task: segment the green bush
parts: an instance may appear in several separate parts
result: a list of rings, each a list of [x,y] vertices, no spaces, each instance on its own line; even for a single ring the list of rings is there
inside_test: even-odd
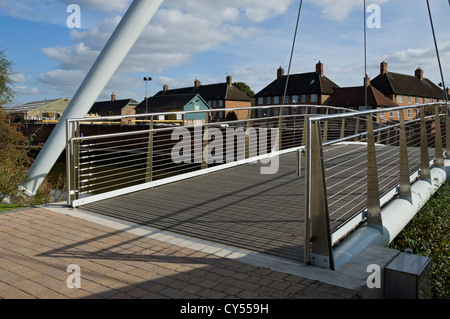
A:
[[[403,251],[407,248],[411,248],[415,254],[432,258],[432,298],[437,299],[450,299],[450,183],[445,183],[431,198],[388,247]]]

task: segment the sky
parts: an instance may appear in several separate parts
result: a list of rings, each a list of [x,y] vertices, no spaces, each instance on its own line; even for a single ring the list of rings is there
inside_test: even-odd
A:
[[[132,98],[140,102],[144,99],[146,90],[151,97],[166,84],[171,88],[193,86],[196,78],[203,84],[222,83],[230,74],[234,82],[245,82],[256,93],[275,79],[278,67],[282,66],[287,74],[300,0],[165,0],[105,88],[97,100],[108,100],[114,91],[118,100]],[[5,50],[8,60],[13,61],[14,105],[41,100],[67,97],[72,98],[130,4],[132,0],[0,0],[0,50]],[[324,65],[324,74],[341,87],[362,85],[364,76],[364,0],[303,0],[290,74],[315,71],[315,64],[320,60]],[[387,61],[389,71],[413,75],[416,68],[422,67],[425,77],[437,84],[442,82],[427,8],[426,0],[366,0],[367,10],[366,16],[367,56],[367,73],[370,78],[378,76],[380,61]],[[450,5],[448,0],[429,0],[444,78],[446,85],[450,87]],[[80,7],[79,26],[70,25],[74,11],[67,9],[72,3]],[[152,81],[144,82],[142,77],[152,77]]]

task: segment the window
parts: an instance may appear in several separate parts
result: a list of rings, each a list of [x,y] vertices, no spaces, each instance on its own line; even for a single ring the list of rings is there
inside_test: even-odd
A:
[[[183,115],[181,114],[176,114],[176,120],[182,120]]]
[[[273,103],[275,104],[279,104],[279,98],[280,97],[276,96],[275,95]]]
[[[394,115],[394,111],[390,111],[389,116],[390,117],[392,118]]]
[[[430,101],[431,103],[434,102],[434,98],[430,98]]]
[[[380,117],[384,117],[384,114],[386,113],[380,113]]]
[[[267,97],[267,105],[271,104],[271,97]]]
[[[219,100],[218,103],[219,107],[223,107],[223,100]]]
[[[279,109],[278,108],[274,109],[274,113],[273,111],[274,115],[274,116],[278,116],[279,113]]]
[[[259,109],[257,115],[258,113],[257,117],[260,118],[261,118],[263,113],[262,114],[262,109]]]
[[[411,109],[408,109],[407,112],[407,117],[410,118],[411,118]]]
[[[292,103],[298,103],[298,97],[299,96],[296,95],[292,96]]]
[[[312,94],[311,97],[311,102],[317,102],[317,94]]]
[[[399,103],[403,103],[403,95],[398,95],[397,100]]]
[[[285,104],[289,104],[289,96],[286,96],[285,99]]]
[[[418,104],[419,102],[419,97],[415,97],[415,103]]]
[[[301,100],[302,103],[305,103],[306,101],[306,96],[304,95],[302,95]]]
[[[409,104],[412,103],[412,97],[410,96],[408,96],[408,102]]]
[[[264,98],[260,97],[258,99],[258,105],[262,105],[263,103],[263,99]],[[210,105],[211,107],[211,104]]]

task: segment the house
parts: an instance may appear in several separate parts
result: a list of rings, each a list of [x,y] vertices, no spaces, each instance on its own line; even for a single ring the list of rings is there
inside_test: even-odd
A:
[[[87,117],[104,116],[127,115],[135,115],[135,108],[138,104],[138,102],[132,98],[124,99],[117,100],[115,93],[112,93],[111,100],[105,101],[99,101],[94,103],[87,115]],[[122,123],[130,124],[136,119],[133,118],[122,119]]]
[[[282,101],[285,91],[286,81],[288,81],[288,85],[286,91],[286,99],[284,104],[326,105],[334,93],[334,89],[340,87],[324,75],[324,69],[323,64],[319,61],[316,65],[316,71],[307,73],[293,74],[289,75],[289,79],[284,74],[284,70],[280,67],[277,71],[277,78],[271,83],[256,94],[255,93],[256,106],[279,105],[283,104]],[[260,109],[256,117],[277,115],[278,109],[266,109],[264,115]],[[301,109],[301,112],[306,113],[314,112],[314,109],[308,110],[307,107]]]
[[[234,86],[232,84],[232,78],[230,75],[226,77],[226,81],[222,83],[204,85],[197,79],[193,82],[195,86],[175,89],[169,89],[168,85],[163,85],[163,90],[158,92],[154,97],[167,95],[182,94],[198,94],[208,104],[211,109],[223,109],[238,108],[251,107],[251,98]],[[227,111],[219,111],[217,112],[212,112],[210,120],[213,121],[224,121]],[[239,120],[248,119],[248,110],[238,110],[233,112],[235,112]]]
[[[442,101],[443,99],[443,90],[428,79],[424,77],[423,71],[420,67],[416,69],[414,75],[409,75],[398,73],[388,71],[387,63],[384,61],[380,63],[380,74],[371,81],[371,85],[377,89],[390,99],[400,106],[437,102]],[[384,114],[388,119],[395,120],[399,120],[399,116],[398,112],[390,112],[390,114]],[[411,117],[414,118],[417,116],[413,108],[411,111]]]
[[[207,110],[210,108],[206,101],[197,93],[189,93],[185,94],[170,94],[158,95],[145,100],[145,99],[135,108],[136,114],[173,112],[180,111],[192,111]],[[205,112],[200,112],[198,113],[187,114],[159,115],[155,120],[159,121],[182,121],[186,125],[195,125],[204,123],[207,116]]]
[[[22,119],[31,122],[57,122],[62,115],[69,104],[71,100],[68,98],[58,98],[60,99],[55,99],[31,102],[21,105],[15,107],[10,109],[10,117],[11,121],[17,121]]]
[[[351,109],[355,111],[361,111],[366,109],[366,86],[367,88],[367,109],[373,109],[391,107],[395,107],[399,105],[382,93],[371,84],[370,78],[366,77],[363,81],[365,81],[365,85],[352,87],[335,88],[334,94],[329,101],[328,105],[338,107]]]

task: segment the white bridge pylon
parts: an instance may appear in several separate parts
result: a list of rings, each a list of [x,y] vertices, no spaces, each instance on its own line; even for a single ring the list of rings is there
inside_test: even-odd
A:
[[[130,6],[88,73],[69,104],[58,123],[53,130],[28,172],[28,182],[24,186],[26,194],[33,197],[64,149],[66,144],[65,136],[66,134],[66,119],[73,118],[84,118],[90,109],[139,37],[154,15],[161,5],[164,0],[134,0]]]

